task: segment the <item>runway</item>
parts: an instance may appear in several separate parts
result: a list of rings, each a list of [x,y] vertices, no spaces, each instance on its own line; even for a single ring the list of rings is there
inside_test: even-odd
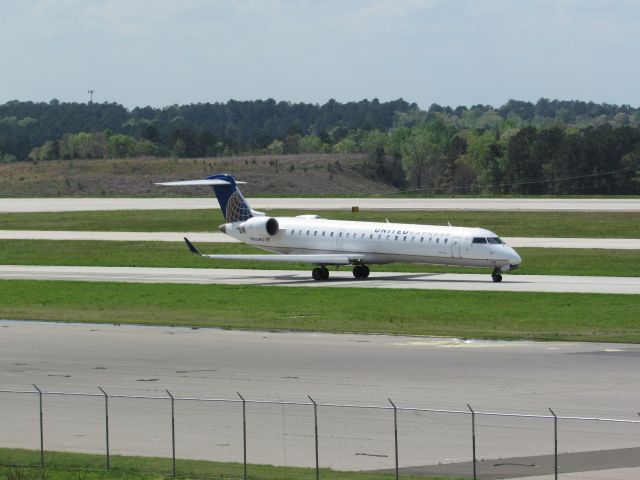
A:
[[[194,242],[209,243],[239,243],[239,241],[227,235],[221,233],[195,232],[159,232],[71,231],[19,230],[0,230],[0,240],[70,240],[103,241],[143,241],[182,242],[185,236]],[[560,248],[597,249],[640,249],[640,239],[583,238],[503,237],[506,243],[513,247]]]
[[[505,275],[502,283],[492,283],[488,274],[457,274],[378,272],[374,269],[368,280],[355,280],[350,270],[332,271],[330,281],[318,282],[311,279],[310,271],[282,270],[213,269],[177,268],[90,267],[64,266],[22,266],[0,265],[0,279],[60,280],[147,283],[214,284],[328,288],[377,288],[474,291],[594,293],[631,294],[640,294],[640,277],[545,276],[539,275]]]
[[[248,196],[247,199],[253,208],[267,210],[286,209],[310,211],[325,210],[350,210],[354,205],[366,210],[454,210],[537,211],[599,211],[622,212],[640,212],[640,199],[566,199],[556,198],[532,199],[510,198],[494,199],[472,198],[411,198],[407,199],[387,198],[256,198]],[[161,210],[202,209],[217,208],[217,201],[212,197],[203,198],[194,197],[190,198],[0,198],[0,213],[31,212],[97,211],[110,210]]]
[[[534,472],[548,474],[554,429],[548,406],[561,416],[581,416],[635,420],[640,397],[639,346],[614,344],[466,341],[444,338],[268,332],[0,321],[0,389],[34,390],[31,383],[46,391],[99,393],[94,397],[45,396],[46,447],[56,450],[104,452],[104,404],[97,385],[113,395],[158,396],[166,400],[110,398],[112,453],[169,456],[170,435],[167,389],[176,397],[228,399],[235,403],[177,401],[177,419],[179,458],[205,458],[239,462],[242,454],[240,405],[236,391],[249,400],[286,401],[304,404],[284,406],[254,403],[248,405],[249,463],[313,466],[313,410],[307,395],[319,403],[380,406],[387,409],[319,408],[321,465],[348,470],[389,470],[393,464],[393,419],[388,397],[400,408],[412,407],[451,410],[461,413],[399,411],[400,467],[408,473],[433,469],[470,472],[470,418],[467,403],[480,412],[500,412],[543,415],[544,419],[482,416],[477,419],[478,457],[502,460],[479,463],[480,472],[495,471],[498,464],[519,478]],[[587,471],[613,467],[607,460],[624,457],[630,467],[637,466],[638,424],[562,420],[560,424],[560,444],[565,472],[583,472],[562,478],[637,479],[638,468]],[[0,446],[37,446],[37,395],[0,394],[3,431]],[[594,452],[579,458],[576,452]],[[480,478],[506,478],[499,475]]]

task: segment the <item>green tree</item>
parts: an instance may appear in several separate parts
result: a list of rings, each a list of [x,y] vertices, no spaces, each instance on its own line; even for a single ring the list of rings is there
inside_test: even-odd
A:
[[[126,158],[135,156],[137,144],[134,139],[126,135],[118,134],[114,134],[107,139],[107,153],[110,158]]]
[[[276,139],[272,143],[268,145],[267,150],[270,154],[283,154],[284,152],[284,142]]]
[[[348,137],[344,138],[334,145],[333,150],[336,153],[346,154],[355,153],[359,153],[359,147],[357,143],[351,138]]]
[[[298,149],[300,153],[321,153],[323,149],[323,144],[319,136],[309,135],[300,138],[298,142]]]

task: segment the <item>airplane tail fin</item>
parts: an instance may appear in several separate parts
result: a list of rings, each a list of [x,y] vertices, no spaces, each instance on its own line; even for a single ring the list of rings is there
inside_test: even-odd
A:
[[[245,221],[257,215],[262,215],[262,213],[252,210],[236,185],[246,183],[236,181],[233,176],[225,174],[212,175],[200,180],[194,180],[158,183],[158,185],[172,186],[191,185],[210,185],[213,189],[218,201],[224,217],[227,223],[240,222]]]

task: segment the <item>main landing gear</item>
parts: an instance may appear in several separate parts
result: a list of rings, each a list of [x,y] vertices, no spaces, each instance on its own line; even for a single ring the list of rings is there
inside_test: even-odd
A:
[[[329,276],[329,270],[325,267],[317,267],[312,270],[312,275],[313,279],[317,281],[324,280],[328,280]]]
[[[365,279],[369,277],[370,272],[369,268],[365,265],[355,265],[353,269],[353,274],[356,279]]]
[[[317,267],[312,270],[312,278],[317,281],[324,281],[329,279],[329,270],[325,266],[321,267]],[[369,276],[370,272],[369,268],[365,265],[356,265],[353,269],[353,274],[356,279],[365,279]]]
[[[496,268],[495,268],[492,273],[491,275],[493,282],[501,282],[502,280],[502,276],[500,272],[500,269]]]

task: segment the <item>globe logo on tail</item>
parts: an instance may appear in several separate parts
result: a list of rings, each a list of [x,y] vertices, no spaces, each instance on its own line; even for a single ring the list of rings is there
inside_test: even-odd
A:
[[[227,222],[229,223],[246,221],[253,216],[249,207],[238,190],[236,190],[229,198],[227,202],[225,217]]]

